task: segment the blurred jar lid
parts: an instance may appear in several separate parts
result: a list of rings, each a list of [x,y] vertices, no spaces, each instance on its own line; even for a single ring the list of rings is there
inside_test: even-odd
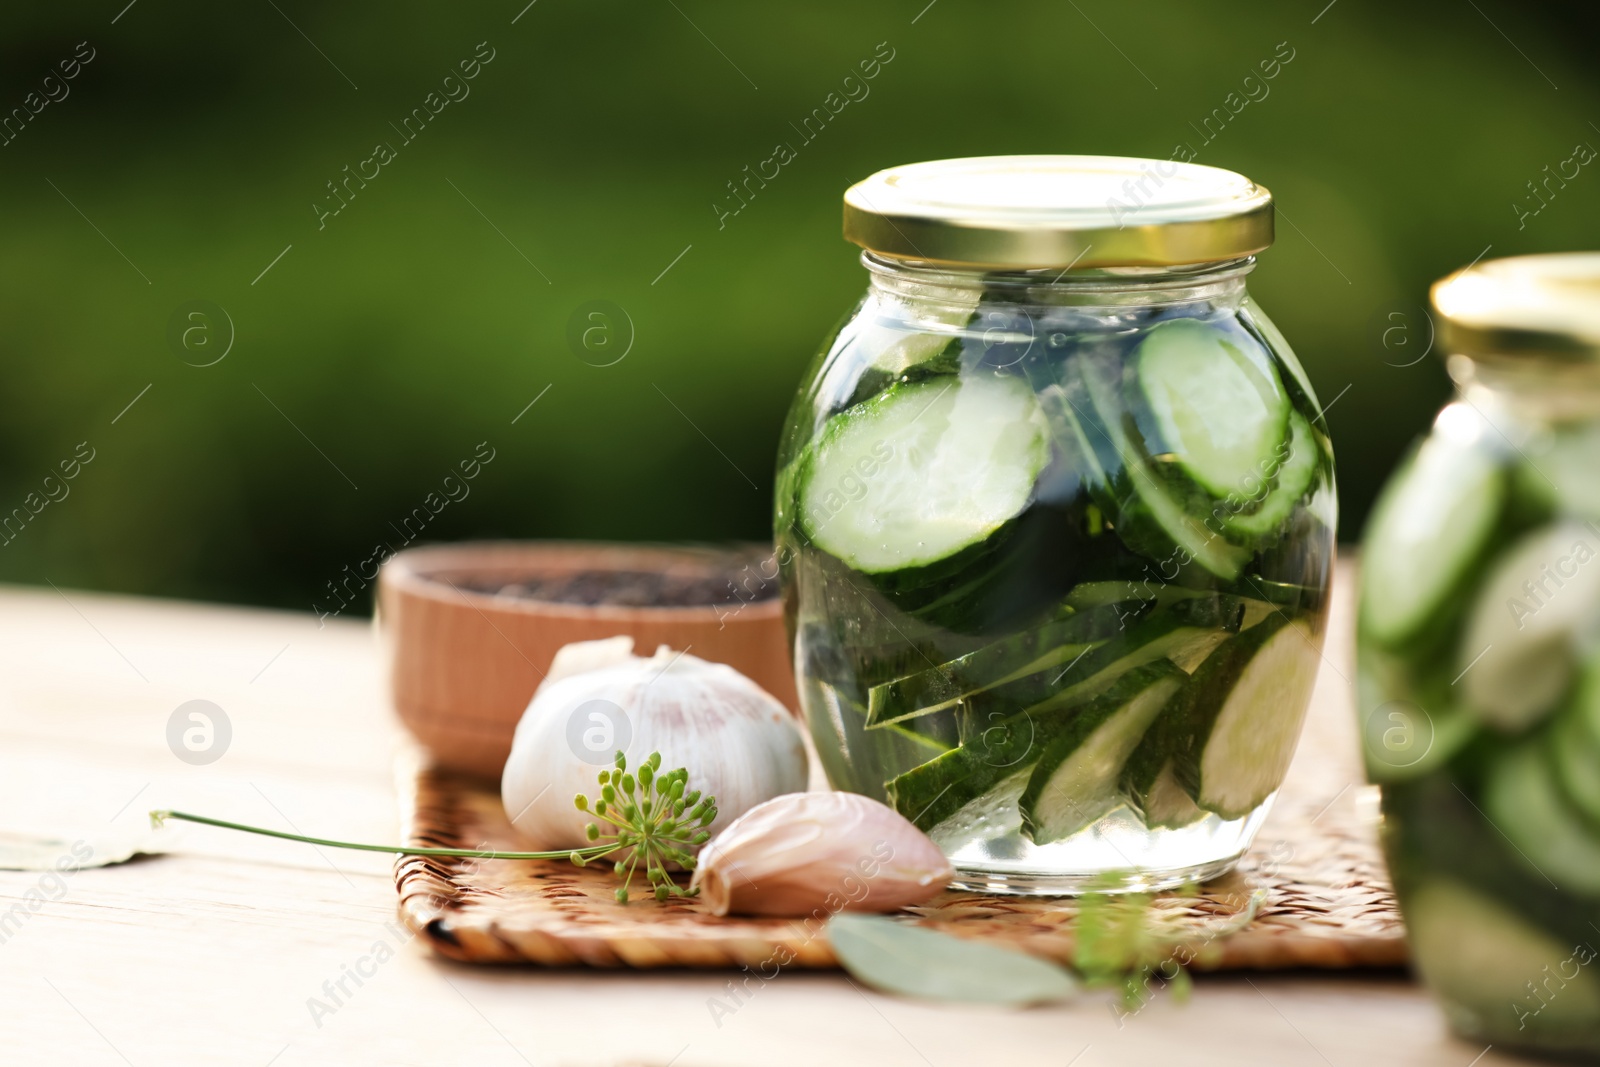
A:
[[[1580,252],[1503,258],[1475,264],[1441,280],[1432,287],[1431,299],[1439,321],[1438,334],[1446,352],[1481,360],[1537,358],[1558,363],[1591,363],[1600,360],[1600,253]]]
[[[1273,202],[1269,190],[1232,171],[1178,161],[1105,156],[1032,155],[979,157],[914,163],[881,171],[847,189],[844,198],[844,236],[875,254],[894,258],[995,269],[1096,268],[1127,266],[1172,266],[1235,259],[1265,250],[1273,241]]]

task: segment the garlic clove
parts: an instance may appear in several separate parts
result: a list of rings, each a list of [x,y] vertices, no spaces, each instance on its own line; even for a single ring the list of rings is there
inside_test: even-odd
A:
[[[949,861],[927,836],[894,810],[865,796],[841,791],[784,794],[753,807],[710,841],[701,854],[692,880],[714,915],[740,914],[788,917],[827,916],[843,911],[887,912],[926,901],[943,889],[955,875]]]

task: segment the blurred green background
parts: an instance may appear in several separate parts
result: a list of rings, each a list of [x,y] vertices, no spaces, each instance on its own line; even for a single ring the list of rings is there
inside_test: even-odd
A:
[[[885,166],[928,158],[1012,152],[1093,152],[1166,157],[1187,141],[1203,162],[1239,170],[1271,187],[1281,207],[1278,244],[1262,257],[1251,288],[1296,347],[1326,405],[1340,463],[1344,539],[1355,538],[1382,477],[1449,390],[1420,309],[1431,280],[1478,257],[1600,246],[1600,176],[1586,168],[1534,216],[1527,184],[1600,137],[1593,7],[1481,0],[1411,3],[976,2],[756,5],[698,0],[368,5],[111,1],[9,7],[0,18],[0,109],[27,108],[30,92],[57,94],[1,146],[0,513],[23,505],[82,441],[95,458],[0,551],[0,580],[311,608],[347,567],[356,568],[485,440],[495,457],[425,528],[420,541],[502,536],[712,540],[765,537],[778,428],[810,354],[866,284],[854,250],[839,238],[839,196],[849,183]],[[597,299],[623,308],[635,336],[624,360],[605,367],[581,360],[566,339],[574,312]],[[791,129],[883,43],[894,57],[809,145]],[[722,227],[714,205],[782,140],[800,155]],[[188,354],[167,340],[173,313],[196,299],[224,308],[235,336],[225,359],[199,368],[226,341],[227,323],[211,322]],[[494,56],[409,144],[394,129],[476,51]],[[398,154],[319,229],[316,204],[382,140]],[[1195,127],[1249,91],[1255,95],[1207,144]],[[1285,43],[1294,56],[1265,87],[1244,80]],[[94,52],[69,82],[45,83],[62,61]]]

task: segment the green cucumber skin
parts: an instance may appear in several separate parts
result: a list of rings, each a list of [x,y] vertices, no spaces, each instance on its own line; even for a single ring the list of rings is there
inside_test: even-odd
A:
[[[863,372],[850,396],[834,414],[870,400],[896,385],[914,384],[937,378],[956,375],[962,369],[962,342],[960,337],[952,337],[935,355],[897,371],[889,371],[870,366]]]
[[[1540,935],[1544,935],[1571,952],[1574,946],[1600,946],[1594,927],[1597,903],[1556,887],[1529,867],[1464,790],[1474,788],[1463,766],[1498,759],[1504,742],[1486,737],[1466,761],[1459,760],[1450,768],[1401,783],[1384,785],[1381,794],[1381,841],[1400,909],[1409,929],[1428,922],[1426,910],[1438,903],[1428,890],[1442,882],[1462,886]],[[1548,1051],[1592,1052],[1600,1043],[1600,1021],[1574,999],[1562,1013],[1563,995],[1580,991],[1560,988],[1542,1011],[1540,998],[1526,984],[1542,989],[1542,983],[1562,965],[1565,952],[1548,959],[1538,952],[1538,966],[1520,965],[1510,984],[1521,1003],[1501,988],[1491,997],[1473,995],[1472,980],[1482,975],[1492,981],[1493,971],[1463,971],[1460,952],[1446,937],[1442,943],[1430,937],[1417,946],[1415,965],[1426,982],[1473,1013],[1468,1030],[1497,1045],[1537,1046]],[[1454,930],[1470,944],[1478,924]],[[1579,975],[1594,970],[1591,962]]]
[[[1071,656],[1113,638],[1149,610],[1150,601],[1112,604],[1079,612],[996,642],[936,667],[918,671],[872,687],[868,694],[869,727],[875,727],[911,718],[952,705],[963,696],[1001,683],[1006,677],[1051,656],[1052,652],[1071,650]],[[1056,662],[1051,665],[1064,667],[1067,661]]]
[[[1193,798],[1189,797],[1191,812],[1187,818],[1168,820],[1151,810],[1151,793],[1165,772],[1176,776],[1176,763],[1173,751],[1178,746],[1174,736],[1184,725],[1183,712],[1188,700],[1187,693],[1179,693],[1147,732],[1125,767],[1119,784],[1123,795],[1130,807],[1150,829],[1179,828],[1209,814],[1193,805]]]
[[[1033,724],[1023,718],[1023,731],[1014,729],[994,734],[990,744],[980,747],[964,744],[888,781],[885,786],[886,802],[920,829],[929,831],[956,813],[969,802],[982,796],[1006,777],[1027,769],[1030,755],[1035,758]]]
[[[1048,734],[1070,720],[1075,710],[1113,691],[1149,666],[1149,660],[1118,666],[1159,642],[1179,636],[1188,642],[1218,640],[1239,626],[1245,606],[1238,598],[1214,595],[1178,602],[1129,628],[1126,636],[1101,646],[1067,669],[1053,667],[1037,676],[968,696],[955,707],[961,746],[888,784],[897,809],[927,830],[1019,769],[1021,760],[1039,755],[1037,745]]]
[[[1227,582],[1238,577],[1254,553],[1231,542],[1205,520],[1211,508],[1202,492],[1189,491],[1171,477],[1163,464],[1142,454],[1136,440],[1138,432],[1135,416],[1123,407],[1125,369],[1118,357],[1080,353],[1062,387],[1085,437],[1094,444],[1106,479],[1091,488],[1124,544],[1136,554],[1158,561],[1163,570],[1170,564],[1178,574],[1200,569]],[[1175,534],[1173,524],[1183,528]]]
[[[825,683],[814,683],[814,699],[831,713],[812,717],[808,725],[828,779],[837,788],[866,795],[881,802],[886,801],[885,781],[941,755],[940,749],[950,750],[950,744],[940,742],[925,733],[914,733],[896,728],[868,731],[865,727],[865,710]]]
[[[1594,928],[1597,898],[1584,896],[1533,871],[1487,814],[1477,794],[1477,771],[1503,757],[1504,741],[1484,737],[1450,767],[1402,783],[1386,784],[1381,791],[1381,841],[1403,913],[1411,890],[1427,879],[1444,874],[1494,898],[1515,913],[1570,944],[1585,941],[1600,947]],[[1472,773],[1462,774],[1465,764]]]
[[[1187,794],[1200,804],[1204,789],[1201,772],[1203,754],[1237,680],[1264,645],[1292,623],[1282,614],[1269,617],[1253,628],[1232,638],[1208,658],[1195,672],[1180,709],[1181,722],[1168,736],[1177,780]],[[1216,812],[1224,818],[1242,817],[1249,812]]]
[[[864,577],[889,603],[916,620],[954,632],[979,636],[1008,634],[1054,615],[1071,590],[1091,575],[1104,573],[1114,565],[1115,538],[1107,532],[1089,532],[1085,504],[1063,505],[1037,502],[983,541],[937,563]]]
[[[1045,746],[1080,718],[1055,709],[1041,712],[1028,711],[994,723],[960,746],[887,782],[886,789],[890,805],[925,832],[932,829],[973,800],[979,798],[1005,778],[1024,770],[1039,760]],[[1120,707],[1154,680],[1169,675],[1174,668],[1164,662],[1133,667],[1102,694],[1082,706],[1097,709]],[[1105,714],[1099,709],[1085,714]]]
[[[1260,450],[1281,448],[1288,436],[1287,423],[1292,407],[1270,351],[1242,330],[1226,330],[1211,322],[1191,318],[1166,321],[1149,330],[1125,358],[1124,406],[1133,416],[1145,456],[1170,458],[1167,462],[1203,495],[1216,499],[1248,489],[1240,480],[1248,476],[1260,480],[1266,473],[1259,465],[1267,460]],[[1170,437],[1158,411],[1160,405],[1151,390],[1169,396],[1172,375],[1189,376],[1185,383],[1192,390],[1202,380],[1212,380],[1225,372],[1223,365],[1238,371],[1268,393],[1252,397],[1260,402],[1262,440],[1257,443],[1254,473],[1223,475],[1199,462],[1199,457],[1183,453],[1181,442]],[[1206,367],[1203,375],[1191,364],[1199,356]],[[1221,356],[1222,364],[1218,364],[1212,357]]]
[[[1504,753],[1484,775],[1482,810],[1494,826],[1516,845],[1523,864],[1535,874],[1548,878],[1569,893],[1600,902],[1600,834],[1594,834],[1581,814],[1570,805],[1556,780],[1556,769],[1550,765],[1548,739],[1535,736]]]
[[[1288,451],[1275,457],[1277,463],[1266,478],[1252,510],[1236,506],[1232,497],[1223,499],[1227,509],[1221,520],[1230,537],[1259,546],[1280,539],[1296,508],[1312,488],[1323,463],[1324,442],[1303,416],[1291,409],[1288,425],[1290,432],[1284,443]]]
[[[1517,467],[1505,455],[1498,455],[1496,482],[1500,500],[1499,514],[1476,545],[1455,564],[1447,592],[1411,626],[1396,634],[1374,625],[1365,601],[1380,591],[1362,587],[1357,626],[1359,639],[1418,660],[1453,654],[1473,602],[1491,570],[1493,561],[1522,535],[1557,518],[1551,506],[1536,493],[1515,489]],[[1397,474],[1375,504],[1362,538],[1365,545],[1374,538],[1387,497],[1398,489],[1401,475]],[[1417,443],[1396,468],[1398,472],[1408,471],[1414,464],[1422,442]]]
[[[1131,358],[1096,351],[1086,354],[1062,377],[1064,382],[1074,375],[1098,385],[1084,393],[1063,386],[1088,434],[1101,442],[1100,462],[1112,495],[1107,505],[1125,512],[1131,548],[1153,558],[1172,557],[1175,547],[1167,532],[1138,506],[1140,485],[1147,476],[1165,490],[1201,527],[1213,550],[1223,557],[1247,558],[1253,550],[1279,542],[1307,494],[1322,480],[1333,485],[1333,454],[1325,433],[1316,427],[1317,408],[1279,375],[1286,397],[1285,428],[1274,451],[1261,457],[1250,477],[1220,496],[1195,483],[1181,468],[1181,458],[1163,454],[1164,445],[1153,428],[1149,411],[1140,404]],[[1206,325],[1233,334],[1231,339],[1242,347],[1272,349],[1244,329],[1232,330],[1217,321]],[[1217,572],[1227,579],[1235,572],[1233,565]],[[1106,418],[1117,418],[1121,427],[1108,427]]]
[[[1098,784],[1101,802],[1096,808],[1077,812],[1075,821],[1065,830],[1048,828],[1039,809],[1048,796],[1056,770],[1101,729],[1110,729],[1132,701],[1145,695],[1152,686],[1163,686],[1168,693],[1160,698],[1166,705],[1189,676],[1168,661],[1157,660],[1149,664],[1133,668],[1106,693],[1081,707],[1068,717],[1043,748],[1019,802],[1023,833],[1036,843],[1043,844],[1066,837],[1091,825],[1120,805],[1123,799],[1115,787],[1127,765],[1119,766],[1106,781]],[[1135,749],[1139,746],[1136,740],[1128,748]]]
[[[1174,603],[1144,615],[1118,638],[1107,641],[1065,668],[1053,667],[1032,676],[967,695],[958,706],[964,737],[1034,706],[1070,705],[1076,701],[1075,688],[1093,686],[1097,681],[1108,682],[1118,675],[1103,677],[1125,659],[1180,631],[1196,640],[1204,640],[1208,634],[1237,632],[1244,617],[1244,601],[1224,594],[1211,594]],[[1151,658],[1170,658],[1171,650],[1165,650]]]
[[[1586,821],[1589,828],[1600,838],[1600,742],[1595,741],[1579,709],[1568,707],[1552,725],[1548,742],[1548,756],[1554,770],[1554,777],[1565,798],[1575,812]]]

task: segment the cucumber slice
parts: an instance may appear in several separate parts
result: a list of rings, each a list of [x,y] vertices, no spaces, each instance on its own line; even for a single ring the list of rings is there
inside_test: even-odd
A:
[[[1288,436],[1285,453],[1278,458],[1274,471],[1275,481],[1255,510],[1248,512],[1233,512],[1223,508],[1222,524],[1230,534],[1247,539],[1265,538],[1279,530],[1286,522],[1312,485],[1322,458],[1322,450],[1307,420],[1298,413],[1291,411],[1288,421]]]
[[[1150,829],[1183,827],[1204,818],[1208,813],[1196,805],[1177,778],[1174,753],[1187,719],[1186,713],[1189,696],[1185,693],[1170,701],[1162,714],[1146,733],[1128,760],[1121,777],[1120,788],[1129,805]]]
[[[1134,580],[1084,582],[1075,587],[1064,600],[1065,606],[1082,611],[1120,602],[1150,601],[1159,606],[1215,595],[1213,590],[1155,583],[1140,579]],[[1297,586],[1284,586],[1248,576],[1241,588],[1281,601],[1288,606],[1291,613],[1316,597],[1319,591]],[[1267,599],[1243,598],[1243,616],[1239,629],[1248,629],[1280,609]]]
[[[863,372],[844,408],[851,407],[880,394],[897,382],[908,384],[959,373],[961,363],[961,343],[959,338],[941,334],[916,333],[898,337],[873,359],[871,366]]]
[[[1291,385],[1295,388],[1314,421],[1322,421],[1322,408],[1307,374],[1286,338],[1255,301],[1247,295],[1238,312],[1239,322],[1273,352],[1279,365],[1288,371]]]
[[[1118,473],[1101,491],[1104,505],[1121,539],[1135,552],[1182,567],[1192,560],[1215,576],[1230,581],[1237,577],[1253,553],[1228,542],[1204,523],[1152,469],[1125,428],[1120,385],[1123,370],[1119,360],[1083,353],[1076,359],[1089,402],[1087,411],[1073,396],[1073,389],[1065,390],[1068,408],[1086,436],[1100,438],[1120,460],[1120,466],[1105,465]]]
[[[1575,810],[1589,821],[1590,828],[1600,835],[1600,742],[1595,741],[1577,709],[1571,709],[1554,723],[1550,740],[1550,754],[1563,795]]]
[[[1585,726],[1587,735],[1596,745],[1600,747],[1600,657],[1592,657],[1585,669],[1584,675],[1575,695],[1575,709],[1574,714]]]
[[[1358,647],[1357,706],[1367,780],[1390,785],[1424,776],[1450,762],[1482,729],[1479,719],[1461,706],[1459,691],[1450,684],[1456,672],[1446,663],[1399,654],[1363,640]]]
[[[868,694],[868,727],[875,728],[941,711],[954,706],[961,697],[1054,668],[1063,668],[1086,652],[1119,634],[1150,607],[1148,602],[1132,602],[1125,605],[1112,604],[1073,615],[989,645],[945,663],[872,687]]]
[[[1076,718],[1053,709],[1021,713],[997,720],[963,738],[963,744],[892,779],[885,785],[889,804],[920,828],[929,832],[975,803],[987,810],[1015,803],[1028,780],[1028,772],[1052,740],[1072,725]],[[1114,682],[1094,706],[1100,709],[1122,706],[1159,676],[1170,675],[1171,665],[1145,665]],[[963,818],[973,815],[970,809]]]
[[[1553,779],[1543,746],[1536,740],[1522,743],[1496,760],[1487,772],[1483,794],[1483,810],[1494,827],[1512,843],[1524,863],[1565,892],[1600,897],[1600,839],[1567,804]]]
[[[1118,784],[1125,765],[1149,728],[1187,680],[1187,674],[1163,660],[1133,670],[1109,693],[1074,713],[1062,731],[1044,747],[1019,801],[1023,832],[1038,845],[1058,841],[1082,831],[1124,803]]]
[[[1021,515],[1004,523],[999,530],[981,542],[931,564],[863,577],[901,612],[939,628],[966,634],[993,636],[1017,632],[1060,614],[1062,598],[1087,574],[1104,574],[1120,550],[1113,535],[1089,533],[1088,500],[1069,505],[1036,499]]]
[[[1148,829],[1176,829],[1191,825],[1207,816],[1207,812],[1194,803],[1177,778],[1174,761],[1169,758],[1160,765],[1155,777],[1143,786],[1134,786],[1127,791],[1130,806],[1139,813]]]
[[[1410,640],[1440,613],[1455,592],[1468,581],[1490,540],[1506,495],[1506,477],[1494,457],[1476,443],[1437,433],[1425,441],[1382,492],[1367,531],[1361,567],[1361,621],[1364,629],[1378,641],[1393,645]],[[1477,415],[1454,404],[1445,411],[1464,410],[1461,422]]]
[[[1019,819],[1017,804],[1031,774],[1031,763],[1024,763],[1021,769],[1007,768],[988,790],[958,806],[936,824],[925,828],[930,839],[942,849],[950,851],[963,847],[975,838],[992,836],[996,827],[1016,826]]]
[[[1188,689],[1183,724],[1176,732],[1174,773],[1199,806],[1230,820],[1250,814],[1278,789],[1292,759],[1319,665],[1318,648],[1305,623],[1275,616],[1232,638],[1199,666]]]
[[[1180,586],[1157,584],[1142,580],[1107,580],[1081,583],[1070,592],[1064,601],[1067,606],[1081,611],[1126,601],[1148,600],[1162,605],[1209,595],[1211,591]]]
[[[962,742],[1016,716],[1026,708],[1046,714],[1070,708],[1104,692],[1132,669],[1159,660],[1168,660],[1187,671],[1206,658],[1239,627],[1245,610],[1239,597],[1211,594],[1155,610],[1117,637],[1098,646],[1062,668],[1053,667],[1003,685],[964,695],[957,707]]]
[[[1218,498],[1234,494],[1277,462],[1284,442],[1291,404],[1268,351],[1195,319],[1174,319],[1152,328],[1133,353],[1135,378],[1153,417],[1158,443],[1150,450],[1158,454],[1171,453],[1174,463],[1197,484]]]
[[[972,804],[980,801],[992,808],[1014,801],[1026,784],[1028,772],[1037,756],[1033,722],[1022,720],[1022,730],[990,731],[984,738],[949,751],[886,782],[886,802],[922,830],[930,832]]]
[[[877,574],[933,564],[985,540],[1025,509],[1050,452],[1042,415],[1030,387],[1019,378],[982,374],[892,386],[880,396],[830,418],[812,446],[799,488],[800,520],[808,537],[817,545],[862,573]]]
[[[811,693],[809,727],[829,782],[834,788],[857,792],[881,801],[885,800],[884,781],[905,770],[919,766],[949,750],[950,746],[935,738],[898,727],[869,731],[865,729],[865,710],[836,688],[824,682],[813,681]]]
[[[1594,967],[1579,967],[1586,957],[1576,954],[1572,943],[1535,926],[1491,898],[1449,878],[1431,877],[1401,899],[1412,952],[1427,984],[1437,992],[1457,1027],[1470,1034],[1505,1035],[1505,1040],[1591,1047],[1600,1024],[1600,976]],[[1542,984],[1559,969],[1558,986]]]
[[[1532,531],[1504,551],[1491,570],[1475,600],[1458,652],[1459,682],[1469,705],[1485,723],[1507,731],[1520,731],[1534,724],[1558,703],[1576,673],[1576,645],[1592,632],[1600,612],[1600,533],[1589,525],[1570,520]]]
[[[1544,451],[1536,459],[1537,479],[1547,492],[1550,483],[1554,483],[1557,506],[1563,513],[1600,521],[1600,465],[1594,458],[1600,454],[1600,427],[1587,422],[1582,422],[1569,426],[1557,427]]]
[[[1457,706],[1447,706],[1429,713],[1420,707],[1401,704],[1387,709],[1380,703],[1374,706],[1363,726],[1363,754],[1366,773],[1370,782],[1389,785],[1422,777],[1446,765],[1477,735],[1481,727],[1475,716]],[[1425,721],[1418,721],[1425,714]]]

